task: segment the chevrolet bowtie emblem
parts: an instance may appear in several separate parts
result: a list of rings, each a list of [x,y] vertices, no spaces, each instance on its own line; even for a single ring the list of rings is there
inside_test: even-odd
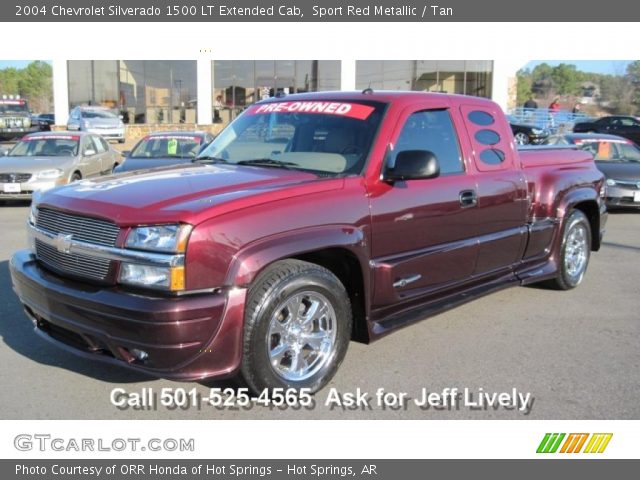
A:
[[[71,252],[70,251],[72,243],[72,239],[73,235],[69,234],[70,235],[58,234],[53,240],[53,244],[58,252],[67,254]]]

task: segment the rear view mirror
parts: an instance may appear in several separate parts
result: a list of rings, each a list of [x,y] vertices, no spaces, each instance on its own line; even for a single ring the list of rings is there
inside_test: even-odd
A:
[[[433,178],[438,176],[440,172],[438,160],[433,152],[424,150],[408,150],[399,152],[396,156],[393,167],[388,167],[384,175],[384,180],[389,181],[425,179]]]
[[[126,150],[119,153],[124,157],[129,157],[131,155],[131,151],[130,150]]]

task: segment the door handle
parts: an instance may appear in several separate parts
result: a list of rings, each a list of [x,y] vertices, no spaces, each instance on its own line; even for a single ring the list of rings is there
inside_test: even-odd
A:
[[[477,205],[478,201],[477,194],[475,190],[465,190],[460,192],[459,197],[460,206],[464,208],[473,207]]]

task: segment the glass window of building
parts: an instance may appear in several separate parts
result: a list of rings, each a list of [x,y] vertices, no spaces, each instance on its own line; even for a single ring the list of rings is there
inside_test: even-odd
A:
[[[68,61],[68,67],[70,108],[80,105],[101,105],[118,111],[123,117],[124,123],[196,123],[197,93],[196,61],[122,60],[120,61]]]
[[[259,100],[277,95],[318,91],[339,90],[341,79],[341,61],[325,60],[222,60],[212,62],[213,74],[213,123],[226,123],[230,121],[249,105]]]
[[[438,60],[395,61],[387,60],[361,60],[356,62],[356,88],[361,89],[369,88],[387,90],[407,90],[463,94],[490,98],[493,66],[492,61]]]

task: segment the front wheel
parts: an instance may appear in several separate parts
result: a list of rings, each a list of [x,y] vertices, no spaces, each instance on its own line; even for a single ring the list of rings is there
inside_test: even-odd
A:
[[[516,142],[516,144],[521,145],[526,145],[529,143],[529,139],[528,135],[522,132],[517,132],[514,136],[514,138]]]
[[[556,278],[552,282],[553,287],[563,290],[567,290],[577,287],[582,281],[589,262],[591,246],[591,229],[590,224],[585,214],[579,210],[573,210],[569,215],[565,223],[558,262],[558,273]]]
[[[322,388],[335,374],[346,353],[351,332],[352,316],[350,302],[345,288],[338,278],[328,270],[318,265],[297,260],[286,260],[275,263],[259,275],[249,291],[245,316],[245,330],[243,355],[241,371],[246,382],[256,393],[277,388],[309,389],[312,394]]]

